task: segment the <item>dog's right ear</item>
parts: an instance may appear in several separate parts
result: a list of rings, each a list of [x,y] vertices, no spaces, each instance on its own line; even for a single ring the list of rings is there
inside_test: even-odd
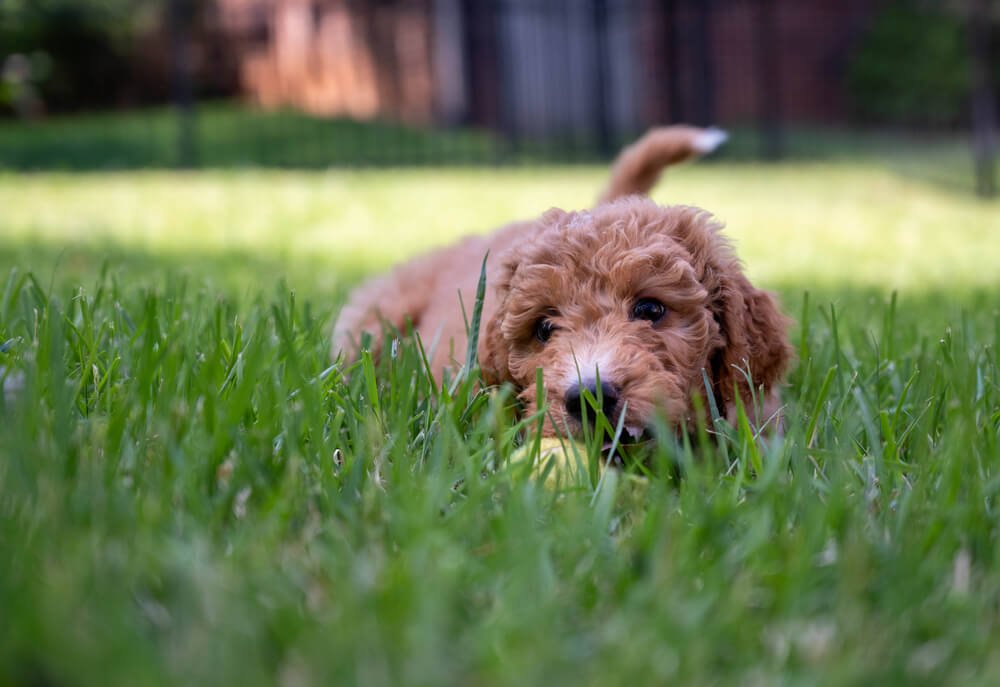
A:
[[[523,267],[534,262],[531,244],[549,230],[562,224],[575,215],[557,208],[551,208],[536,220],[519,224],[528,240],[502,254],[502,263],[494,276],[492,285],[497,301],[496,311],[482,325],[477,351],[479,363],[484,381],[490,385],[499,385],[507,382],[516,383],[509,365],[512,342],[505,338],[503,330],[507,314],[512,287]]]
[[[508,346],[502,335],[502,327],[504,308],[502,302],[496,313],[486,323],[481,333],[478,349],[478,357],[483,379],[490,386],[499,385],[508,381],[512,381],[508,365]]]
[[[507,255],[497,274],[494,286],[497,302],[496,311],[482,324],[477,351],[479,364],[484,381],[491,386],[513,381],[509,366],[509,353],[510,345],[503,335],[503,324],[507,313],[511,282],[521,261],[521,253],[516,249]]]

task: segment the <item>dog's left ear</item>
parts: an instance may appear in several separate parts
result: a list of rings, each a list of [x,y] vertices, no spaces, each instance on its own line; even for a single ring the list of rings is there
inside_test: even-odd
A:
[[[753,286],[744,274],[740,263],[727,240],[721,235],[721,227],[710,215],[696,208],[676,207],[669,214],[670,219],[667,231],[690,252],[697,275],[709,295],[709,309],[718,327],[718,335],[708,360],[708,372],[719,411],[731,420],[737,393],[749,412],[753,396],[760,398],[762,388],[765,401],[777,399],[772,390],[781,382],[793,356],[787,333],[791,320],[781,313],[774,295]],[[753,393],[748,378],[752,379]]]
[[[710,289],[712,311],[720,330],[722,345],[712,353],[709,361],[711,377],[717,401],[721,401],[720,412],[731,415],[737,392],[749,413],[751,400],[755,394],[766,399],[781,381],[793,355],[787,334],[790,321],[780,310],[774,295],[753,286],[739,268],[738,262],[722,266],[714,289]],[[748,374],[753,384],[753,395],[747,379]]]

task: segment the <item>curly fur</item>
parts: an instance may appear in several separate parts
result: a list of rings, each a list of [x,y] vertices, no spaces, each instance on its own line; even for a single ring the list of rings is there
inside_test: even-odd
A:
[[[777,391],[792,355],[786,332],[788,324],[773,296],[752,286],[715,220],[706,211],[688,206],[661,206],[636,194],[649,190],[663,166],[704,153],[707,131],[690,127],[657,129],[623,152],[614,166],[611,181],[596,209],[574,212],[552,209],[537,220],[511,224],[486,237],[474,237],[407,263],[357,289],[343,310],[334,330],[334,351],[356,352],[362,331],[372,334],[372,351],[379,353],[383,323],[402,330],[411,325],[430,349],[432,368],[439,374],[464,358],[466,335],[458,294],[469,308],[473,302],[482,258],[489,251],[482,334],[478,352],[485,379],[491,384],[510,383],[517,391],[527,413],[536,410],[535,369],[542,368],[549,410],[543,432],[548,435],[577,432],[579,423],[566,411],[566,393],[582,379],[600,378],[618,388],[625,410],[625,425],[635,435],[648,426],[659,411],[679,427],[691,422],[696,404],[706,409],[703,369],[708,376],[714,401],[732,419],[737,397],[750,409],[751,396],[763,401],[763,421],[778,408]],[[667,315],[658,323],[629,319],[632,306],[639,298],[655,298],[667,306]],[[544,344],[534,336],[535,324],[544,316],[556,326],[553,336]]]

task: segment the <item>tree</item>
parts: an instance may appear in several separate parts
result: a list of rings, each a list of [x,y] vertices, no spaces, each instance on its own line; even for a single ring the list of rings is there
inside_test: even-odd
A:
[[[162,0],[0,0],[0,64],[14,55],[23,55],[33,64],[44,63],[49,67],[30,76],[48,109],[65,110],[106,105],[119,99],[130,79],[131,65],[127,58],[137,31],[155,22],[162,8]]]

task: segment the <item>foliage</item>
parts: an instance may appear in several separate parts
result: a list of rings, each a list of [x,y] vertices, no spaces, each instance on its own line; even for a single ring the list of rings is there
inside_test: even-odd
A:
[[[970,82],[969,51],[961,15],[938,4],[913,0],[895,0],[880,12],[852,59],[848,79],[858,114],[871,121],[932,125],[953,124],[962,120],[968,108]]]
[[[130,52],[133,46],[137,26],[147,12],[156,10],[160,3],[155,0],[1,0],[0,5],[0,62],[12,54],[42,55],[49,67],[33,76],[47,108],[57,111],[102,106],[119,101],[126,93],[132,74]]]

